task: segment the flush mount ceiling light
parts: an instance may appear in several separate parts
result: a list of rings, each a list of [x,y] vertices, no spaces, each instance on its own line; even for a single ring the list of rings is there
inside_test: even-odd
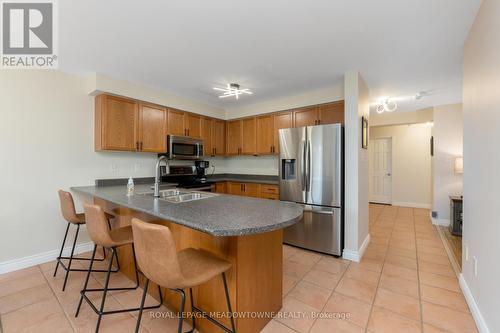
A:
[[[219,98],[223,98],[230,97],[234,96],[237,99],[239,99],[239,95],[247,94],[250,95],[253,93],[248,89],[241,89],[239,84],[235,83],[229,83],[226,88],[222,88],[216,87],[213,88],[214,90],[224,92],[223,94],[219,96]]]
[[[380,114],[386,112],[392,112],[396,110],[398,106],[396,102],[395,101],[388,98],[387,98],[379,102],[379,103],[376,108],[377,113]]]

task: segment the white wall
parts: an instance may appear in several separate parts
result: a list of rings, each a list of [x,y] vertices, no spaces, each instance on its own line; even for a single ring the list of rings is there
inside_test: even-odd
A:
[[[392,138],[392,201],[393,205],[425,208],[431,208],[431,160],[429,148],[429,142],[431,135],[431,126],[425,124],[417,124],[370,127],[370,139],[383,138]]]
[[[369,117],[369,91],[363,79],[357,71],[352,71],[345,74],[345,205],[344,209],[345,219],[345,246],[343,257],[350,260],[356,261],[360,260],[369,241],[368,226],[368,150],[361,148],[361,116]]]
[[[60,246],[66,226],[60,214],[57,189],[67,189],[71,186],[93,185],[96,178],[137,177],[152,176],[156,155],[145,153],[94,153],[93,134],[94,120],[94,98],[88,95],[88,81],[84,78],[56,71],[10,70],[0,73],[0,111],[2,119],[0,123],[0,150],[3,156],[0,165],[1,184],[0,197],[0,262],[32,255],[56,249]],[[81,242],[87,241],[84,232]]]
[[[386,112],[381,114],[372,111],[370,114],[370,126],[376,126],[397,125],[419,123],[433,122],[433,108],[428,108],[420,110],[400,112],[396,111],[391,113]]]
[[[320,104],[344,99],[344,86],[343,81],[339,83],[322,89],[271,100],[264,102],[240,107],[226,108],[226,119],[231,119],[259,114],[267,113],[290,109],[298,107]]]
[[[257,157],[251,156],[238,156],[240,157],[220,158],[209,158],[210,164],[216,167],[215,173],[247,174],[260,175],[279,175],[279,166],[278,162],[279,160],[277,156],[261,156]]]
[[[101,74],[93,74],[87,78],[87,93],[91,95],[97,95],[104,92],[123,96],[149,102],[193,112],[200,114],[223,119],[225,118],[225,109],[212,106],[174,95],[158,89],[151,87],[122,80],[115,79]]]
[[[472,307],[472,312],[479,321],[481,331],[500,332],[500,318],[499,314],[500,300],[500,240],[499,194],[500,184],[500,93],[500,0],[484,0],[465,44],[464,64],[464,89],[463,110],[464,132],[464,176],[463,180],[464,206],[464,220],[463,245],[468,247],[470,256],[468,261],[463,258],[463,276],[462,285],[469,300],[478,307]],[[473,257],[477,258],[477,278],[474,273]]]
[[[449,224],[450,215],[449,200],[450,195],[462,195],[462,174],[455,174],[454,169],[455,158],[463,156],[463,125],[462,104],[454,104],[449,105],[439,106],[434,108],[434,125],[432,130],[434,138],[434,157],[432,158],[433,176],[433,197],[432,210],[438,213],[435,222],[441,225],[445,225]]]

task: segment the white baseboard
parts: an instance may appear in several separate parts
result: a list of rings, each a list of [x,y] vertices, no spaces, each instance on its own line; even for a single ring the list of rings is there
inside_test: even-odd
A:
[[[450,220],[448,219],[442,219],[432,218],[431,216],[432,224],[435,225],[440,226],[444,226],[446,227],[450,225]]]
[[[343,256],[342,254],[343,259],[344,259],[356,262],[360,262],[363,255],[370,242],[370,234],[368,234],[363,242],[361,246],[357,251],[346,249],[343,250]]]
[[[406,207],[413,208],[420,208],[429,209],[431,208],[431,204],[419,203],[405,202],[401,202],[395,201],[391,203],[394,206]]]
[[[459,282],[461,289],[468,304],[473,317],[476,323],[478,329],[480,333],[491,333],[481,313],[477,304],[467,283],[465,279],[461,273],[459,277]]]
[[[41,264],[54,260],[59,256],[60,249],[56,249],[41,253],[11,260],[2,262],[0,262],[0,274],[6,273]],[[94,243],[90,242],[85,243],[77,244],[75,248],[75,254],[78,254],[90,251],[92,251]],[[64,247],[63,256],[69,256],[71,251],[71,246]]]

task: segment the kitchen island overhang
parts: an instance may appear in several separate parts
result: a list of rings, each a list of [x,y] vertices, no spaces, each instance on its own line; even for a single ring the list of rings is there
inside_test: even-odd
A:
[[[238,332],[259,332],[282,307],[282,285],[283,263],[282,243],[283,237],[282,229],[297,222],[302,218],[303,210],[299,204],[269,200],[218,194],[212,197],[183,203],[171,203],[148,195],[138,194],[127,196],[125,186],[96,187],[89,186],[70,188],[76,193],[84,196],[116,216],[112,226],[122,226],[129,225],[132,218],[138,218],[148,222],[168,226],[171,230],[178,250],[191,247],[207,250],[231,262],[234,266],[228,273],[228,284],[233,310],[237,314],[236,323]],[[194,303],[205,311],[221,314],[220,320],[228,325],[227,309],[223,294],[222,279],[214,279],[199,287],[194,289]],[[131,249],[125,247],[119,250],[120,270],[133,281],[135,276]],[[171,309],[178,309],[179,300],[177,294],[168,290],[163,290],[165,302]],[[202,319],[197,322],[198,329],[203,332],[224,332],[208,321]],[[150,191],[149,186],[137,186],[135,193],[142,193]],[[153,297],[158,298],[156,288],[149,288]],[[185,309],[190,309],[189,302]]]

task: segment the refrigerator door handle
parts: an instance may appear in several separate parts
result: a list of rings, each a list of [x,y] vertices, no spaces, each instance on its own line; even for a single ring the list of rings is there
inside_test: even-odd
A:
[[[307,185],[307,176],[306,163],[306,159],[307,141],[303,141],[302,158],[302,191],[306,191]]]
[[[306,191],[309,192],[310,192],[311,186],[311,149],[312,149],[310,140],[308,140],[307,143],[307,156],[306,154],[307,162],[307,166],[306,173],[307,171],[306,186]]]

